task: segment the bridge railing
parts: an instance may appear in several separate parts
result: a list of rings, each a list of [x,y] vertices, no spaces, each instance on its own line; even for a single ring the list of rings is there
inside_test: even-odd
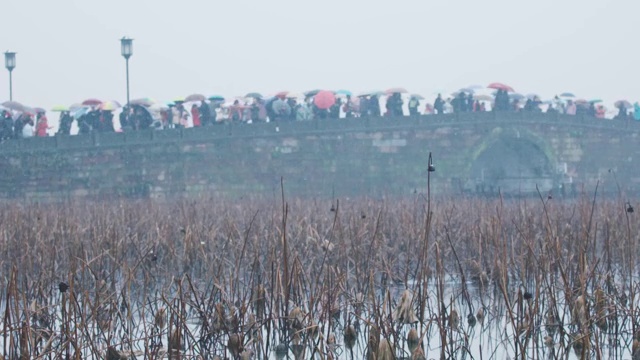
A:
[[[571,126],[596,129],[622,131],[640,131],[640,123],[633,120],[612,120],[580,115],[576,116],[553,113],[513,112],[479,112],[475,113],[464,113],[395,117],[367,117],[318,120],[245,124],[244,123],[226,124],[195,128],[136,131],[121,133],[93,133],[89,135],[58,136],[50,137],[36,137],[25,139],[10,140],[0,143],[0,153],[6,153],[30,151],[42,151],[132,146],[156,143],[194,142],[233,137],[242,137],[253,138],[257,137],[290,136],[305,134],[326,134],[330,133],[383,131],[395,129],[402,130],[454,125],[483,124],[509,124],[520,123]]]

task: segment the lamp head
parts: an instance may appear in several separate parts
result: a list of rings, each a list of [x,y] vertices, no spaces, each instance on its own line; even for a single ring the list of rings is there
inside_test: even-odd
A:
[[[126,59],[129,59],[132,55],[133,51],[132,46],[132,41],[134,40],[126,37],[122,37],[124,38],[120,39],[121,43],[121,52],[122,56]]]
[[[5,51],[5,68],[6,66],[7,70],[12,71],[16,66],[16,53],[14,52]]]

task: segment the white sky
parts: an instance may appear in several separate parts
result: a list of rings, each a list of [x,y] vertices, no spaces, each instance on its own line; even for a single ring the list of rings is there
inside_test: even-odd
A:
[[[109,0],[4,0],[2,9],[0,50],[17,51],[17,66],[14,72],[14,99],[31,106],[69,105],[90,97],[126,101],[125,62],[121,56],[119,39],[125,35],[134,38],[134,53],[130,61],[132,98],[149,97],[164,101],[194,93],[235,96],[256,90],[265,94],[286,90],[299,92],[317,88],[351,90],[355,92],[401,86],[432,99],[433,92],[441,90],[453,91],[471,84],[486,85],[494,80],[507,83],[523,94],[538,93],[545,99],[567,90],[587,99],[602,98],[610,102],[620,99],[640,100],[638,36],[640,32],[640,0],[540,0],[536,1],[498,0],[412,0],[329,0],[317,1],[295,0]],[[0,71],[0,102],[8,98],[8,71]]]

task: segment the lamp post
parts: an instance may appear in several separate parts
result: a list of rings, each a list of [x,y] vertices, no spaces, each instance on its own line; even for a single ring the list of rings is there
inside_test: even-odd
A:
[[[126,62],[126,77],[127,99],[127,107],[129,104],[130,99],[129,84],[129,59],[132,55],[133,52],[132,47],[132,43],[133,39],[127,38],[126,36],[119,40],[121,41],[121,55],[125,58]]]
[[[5,66],[6,68],[9,72],[9,100],[12,101],[12,72],[16,65],[16,56],[15,58],[16,53],[7,51],[5,53]]]

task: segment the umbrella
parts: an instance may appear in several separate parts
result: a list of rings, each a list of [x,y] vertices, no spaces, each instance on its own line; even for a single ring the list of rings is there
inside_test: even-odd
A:
[[[314,97],[314,104],[320,109],[328,109],[335,104],[336,100],[335,95],[330,91],[319,91]]]
[[[603,100],[599,99],[593,99],[588,102],[593,103],[594,103],[594,104],[603,102]]]
[[[244,96],[247,98],[261,99],[263,98],[262,94],[256,92],[252,92],[247,94]]]
[[[524,95],[517,93],[511,93],[510,95],[509,93],[509,98],[513,100],[519,100],[517,101],[524,99],[525,97]]]
[[[494,97],[490,95],[484,94],[477,94],[473,96],[473,99],[479,101],[493,101],[494,99]]]
[[[213,101],[223,101],[226,99],[223,96],[219,95],[213,95],[208,97],[208,100]]]
[[[201,102],[206,100],[206,98],[204,95],[200,94],[191,94],[184,99],[185,102]]]
[[[476,84],[472,85],[470,85],[464,88],[475,90],[479,90],[484,88],[484,86]]]
[[[499,90],[503,90],[509,92],[514,92],[514,89],[511,87],[505,84],[497,82],[495,82],[488,85],[487,88]]]
[[[103,101],[93,98],[89,98],[91,99],[87,99],[82,102],[82,105],[89,106],[96,106],[101,104],[102,102]]]
[[[359,94],[358,97],[373,96],[380,96],[385,94],[384,92],[380,91],[371,91],[369,92],[364,92]]]
[[[186,100],[185,99],[184,97],[178,97],[172,100],[174,101],[172,102],[177,103],[182,103]]]
[[[286,95],[286,98],[290,98],[294,99],[296,98],[300,98],[304,97],[303,94],[295,93],[291,92]]]
[[[323,91],[320,89],[314,89],[316,90],[312,90],[304,92],[304,95],[309,97],[314,96],[320,92],[321,91]]]
[[[616,108],[620,108],[624,107],[624,108],[628,109],[632,107],[632,105],[629,101],[625,100],[619,100],[615,102],[614,105]]]
[[[82,107],[78,107],[71,110],[71,116],[76,119],[77,119],[91,111],[91,108],[88,106],[80,106]]]
[[[69,111],[69,107],[62,105],[56,105],[50,110],[56,112],[60,112]]]
[[[34,107],[32,110],[36,113],[46,113],[46,110],[44,108],[40,107]]]
[[[136,105],[149,106],[153,105],[156,101],[152,99],[147,97],[148,98],[140,98],[132,100],[128,103],[131,105]]]
[[[474,94],[473,93],[476,91],[473,89],[468,87],[466,88],[462,88],[458,91],[461,92]]]
[[[425,98],[421,95],[417,94],[413,94],[412,93],[411,98],[419,100],[424,100]]]
[[[173,104],[169,105],[169,104],[156,103],[147,108],[151,111],[158,111],[165,110],[171,108],[169,107],[174,105]]]
[[[587,100],[583,99],[578,99],[574,101],[575,104],[582,107],[586,107],[590,104]]]
[[[122,107],[120,103],[114,100],[110,100],[112,101],[107,101],[103,103],[99,106],[100,110],[109,111],[113,111],[118,109]]]
[[[7,109],[15,111],[19,111],[21,112],[25,110],[25,106],[20,103],[16,101],[7,101],[3,103],[2,102],[2,106]]]
[[[25,106],[24,109],[23,113],[29,115],[33,116],[37,114],[36,110],[33,108]]]
[[[342,90],[337,90],[335,93],[335,94],[340,95],[352,96],[352,92],[348,90],[340,89]]]
[[[287,94],[290,92],[286,91],[281,91],[277,93],[273,96],[283,99],[287,96]]]
[[[406,93],[408,92],[406,89],[399,87],[395,88],[391,88],[386,90],[385,93],[387,94],[402,93]]]
[[[572,93],[568,92],[564,92],[559,95],[561,97],[573,98],[576,96]]]

